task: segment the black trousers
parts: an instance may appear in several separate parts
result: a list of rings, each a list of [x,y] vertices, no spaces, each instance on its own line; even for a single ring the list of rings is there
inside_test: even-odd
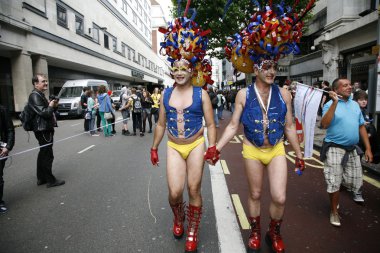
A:
[[[139,128],[141,133],[142,131],[142,115],[143,114],[139,113],[132,112],[133,129],[133,132],[136,133],[136,128]]]
[[[152,128],[152,114],[147,112],[147,111],[143,109],[142,122],[142,126],[143,130],[141,131],[145,132],[146,130],[146,120],[148,120],[149,125],[149,129],[151,132]]]
[[[3,172],[5,165],[5,163],[6,159],[2,160],[0,160],[0,204],[3,200],[3,193],[4,187]]]
[[[153,108],[152,106],[151,111],[151,115],[155,116],[154,117],[154,122],[157,124],[159,116],[159,108]]]
[[[47,146],[41,147],[37,158],[37,179],[41,181],[45,181],[49,183],[54,183],[56,179],[52,173],[52,166],[54,158],[53,151],[53,143],[54,131],[41,131],[37,132],[34,132],[35,136],[38,141],[40,146],[42,146],[48,144]]]

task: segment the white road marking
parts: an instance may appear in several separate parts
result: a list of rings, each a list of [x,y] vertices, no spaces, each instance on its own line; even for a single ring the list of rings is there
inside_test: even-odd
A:
[[[216,221],[216,228],[218,236],[220,248],[220,253],[228,253],[232,252],[237,253],[246,253],[246,248],[245,248],[240,229],[231,200],[223,170],[220,162],[216,162],[215,166],[209,165],[209,169],[211,177],[211,182],[213,197],[213,201],[215,213]],[[208,146],[207,129],[205,129],[204,133],[206,141],[206,145]]]
[[[81,124],[83,123],[78,123],[71,125],[71,127],[76,126]]]
[[[96,145],[92,145],[78,152],[78,154],[80,154],[94,147]]]

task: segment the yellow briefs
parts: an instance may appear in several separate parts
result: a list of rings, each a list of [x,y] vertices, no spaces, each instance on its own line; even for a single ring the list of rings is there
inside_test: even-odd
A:
[[[177,144],[171,141],[168,141],[168,146],[174,149],[181,155],[183,159],[187,159],[187,158],[192,150],[198,146],[200,144],[205,142],[205,139],[203,135],[202,137],[196,140],[192,143],[188,144]]]
[[[281,141],[274,146],[269,148],[259,148],[255,146],[250,146],[243,143],[243,149],[242,153],[244,158],[247,159],[257,160],[261,162],[262,164],[267,165],[269,164],[274,157],[279,156],[285,156],[285,149],[282,141]]]

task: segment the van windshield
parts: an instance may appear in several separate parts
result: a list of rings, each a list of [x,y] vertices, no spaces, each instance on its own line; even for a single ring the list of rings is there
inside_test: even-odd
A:
[[[60,92],[58,96],[61,98],[65,98],[80,97],[82,92],[83,87],[63,87]]]

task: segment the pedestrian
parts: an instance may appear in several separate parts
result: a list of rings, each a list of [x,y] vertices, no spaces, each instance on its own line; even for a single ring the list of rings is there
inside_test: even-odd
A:
[[[273,252],[280,253],[285,252],[285,245],[280,230],[283,220],[286,200],[287,170],[287,161],[283,139],[285,135],[295,153],[296,172],[301,175],[305,166],[292,115],[292,97],[288,90],[279,87],[275,82],[277,71],[277,61],[285,55],[296,51],[292,49],[280,52],[274,48],[280,48],[284,45],[298,48],[296,44],[291,45],[285,42],[274,38],[264,41],[262,34],[278,35],[277,26],[267,26],[271,23],[282,24],[283,16],[277,16],[278,12],[274,11],[270,0],[265,9],[252,14],[250,22],[255,23],[255,30],[244,26],[240,37],[235,37],[229,41],[225,49],[226,53],[238,71],[244,70],[246,74],[254,72],[256,79],[253,84],[248,83],[246,88],[240,89],[236,95],[235,104],[231,120],[225,129],[216,146],[217,151],[222,149],[236,135],[241,121],[244,128],[243,149],[242,154],[244,159],[245,171],[248,182],[249,191],[248,198],[248,209],[251,231],[248,241],[248,252],[258,252],[261,248],[261,195],[264,182],[264,172],[267,172],[271,199],[269,209],[270,220],[269,227],[266,233],[265,240]],[[286,32],[289,40],[296,41],[300,39],[301,34],[292,29],[302,29],[302,22],[298,24],[300,20],[297,13],[286,13],[285,17],[295,21]],[[245,56],[242,50],[246,47],[257,47],[261,51],[256,54],[254,50],[250,51],[253,55]],[[309,11],[312,6],[311,1],[303,11],[303,15]],[[270,41],[276,40],[276,46],[272,48]],[[292,7],[283,7],[287,9]]]
[[[235,106],[236,95],[237,95],[236,87],[232,87],[232,88],[229,94],[228,99],[228,100],[230,104],[230,108],[232,113],[234,112]]]
[[[214,120],[216,128],[219,128],[219,122],[217,110],[218,106],[218,98],[216,93],[215,92],[213,87],[211,86],[209,86],[208,91],[208,95],[209,95],[213,110]]]
[[[82,93],[81,95],[80,102],[83,114],[84,122],[84,131],[87,132],[89,131],[89,119],[88,121],[85,117],[85,115],[87,107],[88,94],[88,90],[90,90],[90,88],[86,86],[87,87],[83,87]]]
[[[98,136],[100,135],[98,134],[96,134],[95,128],[96,110],[98,106],[95,101],[93,97],[93,90],[89,90],[88,93],[87,107],[86,118],[89,118],[89,129],[91,136],[95,137]]]
[[[101,120],[102,122],[101,117],[99,111],[99,107],[96,107],[96,128],[98,132],[103,132],[102,128],[101,127]],[[99,105],[98,95],[99,93],[100,92],[96,91],[95,100],[95,104],[98,105]]]
[[[32,121],[33,129],[34,134],[40,145],[40,150],[37,159],[37,185],[41,185],[46,184],[47,188],[58,186],[65,184],[65,180],[60,180],[55,177],[52,172],[52,168],[54,157],[53,151],[54,133],[54,127],[57,127],[57,123],[54,112],[57,108],[59,100],[55,99],[48,101],[43,93],[48,89],[48,81],[46,75],[42,74],[37,74],[33,76],[32,81],[34,89],[29,96],[28,105],[35,115]]]
[[[330,90],[331,92],[330,83],[327,81],[322,81],[322,90],[324,91],[321,99],[321,103],[320,106],[321,110],[323,110],[323,106],[332,99],[330,97],[328,93]]]
[[[99,87],[98,94],[97,99],[98,97],[98,106],[99,114],[101,118],[102,126],[105,138],[106,137],[108,137],[113,136],[112,131],[112,127],[110,123],[108,121],[112,116],[111,111],[113,110],[110,97],[107,93],[106,87],[104,85],[100,85]],[[107,116],[110,115],[109,117]]]
[[[15,142],[15,132],[13,123],[11,117],[7,108],[1,105],[0,106],[0,214],[6,212],[7,208],[3,199],[4,185],[4,181],[3,177],[4,173],[5,163],[9,154],[13,147]]]
[[[226,100],[224,96],[222,91],[220,89],[217,93],[218,101],[217,108],[218,120],[224,120],[223,115],[224,106],[226,102]]]
[[[107,93],[110,98],[112,108],[111,112],[112,116],[113,117],[107,120],[108,124],[110,124],[112,128],[111,134],[112,133],[114,135],[116,134],[115,125],[116,118],[115,115],[114,110],[115,112],[115,107],[116,107],[114,102],[112,98],[112,96],[113,92],[110,90],[108,90]]]
[[[152,133],[152,118],[151,109],[153,102],[151,95],[146,89],[144,92],[143,90],[143,94],[141,102],[142,102],[142,128],[143,128],[142,132],[145,133],[146,127],[146,120],[148,120],[149,128],[149,129],[148,133]]]
[[[158,87],[155,87],[152,95],[151,96],[151,97],[153,101],[152,109],[151,110],[151,114],[152,114],[154,118],[155,124],[157,124],[159,116],[159,111],[161,96],[160,92]]]
[[[142,130],[142,109],[141,100],[140,96],[137,95],[137,90],[134,88],[132,88],[131,91],[131,95],[129,99],[128,106],[129,108],[130,106],[132,114],[133,132],[133,136],[136,136],[137,127],[139,129],[140,133],[140,137],[143,137],[144,135],[143,131]]]
[[[128,104],[129,99],[131,95],[131,91],[126,87],[123,87],[121,90],[121,105],[119,110],[121,111],[122,116],[123,120],[122,131],[122,135],[127,136],[131,135],[128,129],[128,121],[130,118],[130,108]]]
[[[173,87],[165,89],[161,101],[160,114],[158,123],[155,129],[153,144],[151,150],[151,160],[153,165],[158,165],[158,147],[163,137],[167,125],[168,134],[167,153],[167,176],[169,191],[169,203],[174,215],[173,234],[175,238],[180,239],[184,233],[185,205],[183,198],[184,189],[186,182],[189,198],[189,204],[187,208],[188,223],[186,243],[185,248],[187,252],[195,252],[198,244],[198,230],[202,212],[201,184],[204,164],[203,156],[204,152],[204,143],[202,117],[204,117],[206,124],[209,143],[209,149],[215,149],[216,132],[213,117],[211,102],[206,92],[200,87],[193,87],[191,81],[193,70],[191,63],[184,59],[174,61],[171,72],[176,84],[175,88]]]
[[[338,78],[332,82],[332,89],[329,93],[332,100],[325,104],[323,110],[323,115],[321,121],[321,126],[327,130],[325,139],[322,146],[320,159],[324,162],[324,174],[330,199],[330,223],[334,226],[341,226],[338,210],[339,200],[339,190],[342,182],[351,189],[353,193],[354,201],[364,202],[360,194],[363,182],[363,178],[360,157],[362,152],[357,145],[359,141],[359,133],[363,140],[365,148],[365,160],[371,163],[373,158],[365,126],[365,122],[358,103],[354,102],[351,98],[352,87],[350,81],[344,78]]]

